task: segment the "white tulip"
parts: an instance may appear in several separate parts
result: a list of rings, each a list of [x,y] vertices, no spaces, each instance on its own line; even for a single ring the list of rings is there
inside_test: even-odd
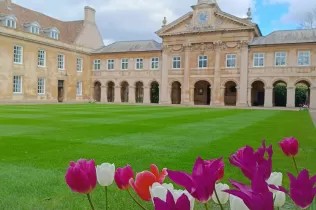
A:
[[[226,184],[225,184],[220,183],[215,185],[215,189],[218,195],[219,200],[221,204],[226,204],[228,202],[229,198],[229,194],[222,191],[224,190],[228,190],[229,188],[230,187]],[[212,196],[213,201],[217,204],[219,204],[215,194],[215,191]]]
[[[249,210],[249,209],[245,204],[242,199],[241,199],[238,197],[231,195],[230,196],[230,206],[231,210]]]
[[[270,185],[281,186],[282,184],[283,174],[278,172],[275,172],[271,173],[270,177],[267,181],[268,184]],[[276,190],[271,189],[270,187],[269,190],[273,193],[277,192],[276,191]]]
[[[277,207],[281,207],[285,204],[286,200],[286,196],[284,192],[277,191],[273,194],[274,202],[274,206]]]
[[[190,202],[190,209],[193,210],[194,208],[195,202],[195,198],[193,197],[192,196],[187,190],[173,190],[172,193],[175,201],[177,201],[184,193],[187,196]]]
[[[114,180],[115,170],[115,166],[114,164],[104,163],[102,164],[97,166],[96,169],[96,173],[98,182],[101,186],[106,187],[110,186],[113,182]]]

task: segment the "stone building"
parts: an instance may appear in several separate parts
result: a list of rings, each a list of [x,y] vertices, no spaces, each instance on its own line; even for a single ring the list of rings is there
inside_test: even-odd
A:
[[[295,95],[297,85],[303,85],[308,89],[305,103],[310,103],[311,108],[316,108],[316,30],[308,30],[276,31],[266,36],[262,36],[259,26],[251,21],[251,12],[249,8],[246,18],[239,18],[222,11],[215,0],[198,0],[188,13],[168,24],[165,18],[162,27],[156,33],[162,40],[162,44],[153,40],[116,42],[110,45],[100,47],[102,41],[94,21],[94,10],[86,6],[85,21],[65,22],[52,19],[43,20],[19,18],[17,9],[12,9],[10,14],[0,7],[1,18],[7,18],[12,17],[12,10],[17,12],[13,18],[20,26],[13,29],[6,27],[0,27],[0,43],[7,46],[0,49],[0,88],[5,91],[0,93],[0,99],[11,100],[48,100],[57,101],[59,97],[58,83],[63,80],[63,101],[78,101],[92,98],[97,101],[104,103],[148,103],[226,106],[260,106],[269,107],[278,106],[295,107],[297,103]],[[49,65],[45,70],[37,66],[37,59],[40,54],[40,49],[49,44],[50,56],[47,61]],[[19,65],[14,62],[17,53],[11,53],[20,50],[14,46],[25,46],[23,57],[24,63]],[[48,80],[44,97],[38,94],[38,84],[42,75]],[[21,94],[13,91],[16,81],[15,75],[22,75],[24,82]],[[36,21],[41,26],[40,35],[35,35],[26,31]],[[59,54],[66,54],[66,70],[58,69],[60,58]],[[60,41],[48,37],[56,27],[59,31]],[[78,71],[78,57],[83,59],[83,72]],[[278,94],[276,90],[279,84],[286,90],[282,95]],[[20,8],[9,1],[5,0],[5,5]],[[81,86],[82,91],[81,97],[77,96]],[[62,39],[64,33],[72,34],[66,36]],[[41,38],[40,42],[32,43]],[[52,25],[51,20],[57,21]]]

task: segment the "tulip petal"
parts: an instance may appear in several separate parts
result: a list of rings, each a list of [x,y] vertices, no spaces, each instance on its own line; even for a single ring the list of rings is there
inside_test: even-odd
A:
[[[273,196],[274,198],[274,206],[277,207],[281,207],[285,204],[286,200],[286,196],[285,193],[278,191],[276,193],[275,192]]]
[[[312,177],[311,180],[312,184],[315,185],[316,183],[316,175]]]
[[[270,188],[274,190],[282,192],[288,194],[288,192],[285,188],[281,186],[269,185]]]
[[[149,189],[156,181],[156,177],[152,173],[148,171],[143,171],[145,172],[137,173],[135,182],[134,179],[130,179],[129,183],[142,200],[146,201],[150,201],[151,199],[151,197]]]
[[[222,191],[232,195],[237,197],[244,201],[245,205],[250,209],[252,209],[251,206],[252,208],[251,202],[251,198],[247,195],[244,193],[240,191],[236,190],[226,190]]]
[[[87,175],[83,170],[81,170],[79,165],[74,166],[76,167],[71,167],[67,170],[66,177],[65,175],[66,182],[72,191],[80,193],[85,194],[89,193],[92,189],[90,185],[89,177]]]
[[[174,198],[171,192],[169,191],[168,190],[166,198],[166,202],[168,206],[169,209],[174,209],[176,205],[176,201],[175,203]]]
[[[168,207],[166,203],[160,199],[158,198],[154,198],[154,200],[155,210],[164,210],[168,209]]]
[[[176,209],[179,210],[190,210],[190,205],[191,205],[189,200],[187,196],[184,194],[181,195],[183,196],[180,196],[176,203]]]
[[[194,189],[193,181],[191,177],[188,173],[184,172],[178,171],[167,170],[168,174],[168,176],[172,181],[181,186],[182,186],[191,194]]]

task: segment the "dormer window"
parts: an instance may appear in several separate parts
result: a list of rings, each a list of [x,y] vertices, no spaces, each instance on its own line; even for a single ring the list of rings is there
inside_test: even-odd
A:
[[[10,28],[16,28],[16,21],[12,19],[7,19],[6,22],[6,26]]]
[[[39,27],[37,26],[31,26],[30,28],[30,32],[34,34],[39,34]]]
[[[51,31],[50,34],[50,38],[58,40],[58,33],[55,31]]]
[[[29,32],[35,34],[39,34],[40,32],[40,25],[36,22],[32,22],[34,23],[29,23],[25,25],[25,26]]]
[[[7,26],[6,27],[15,29],[16,28],[17,20],[15,17],[16,16],[11,15],[7,15],[9,16],[0,17],[0,19],[2,23],[3,26]]]
[[[60,33],[58,29],[54,27],[55,28],[52,28],[44,29],[44,33],[50,38],[57,40],[59,40],[59,33]]]

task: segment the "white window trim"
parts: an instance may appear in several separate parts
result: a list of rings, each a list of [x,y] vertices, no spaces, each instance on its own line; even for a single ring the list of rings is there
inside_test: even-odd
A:
[[[101,60],[99,59],[94,59],[93,62],[93,71],[100,71],[101,69]],[[98,69],[94,68],[96,67],[96,65],[100,65],[100,68]],[[96,64],[96,61],[99,61],[98,64]]]
[[[115,59],[108,59],[107,62],[107,70],[111,71],[115,70]],[[113,61],[113,69],[109,69],[109,61]]]
[[[13,90],[13,94],[22,94],[23,92],[23,77],[20,75],[14,75],[13,78],[13,86],[14,84],[14,77],[20,77],[21,79],[21,86],[20,90],[22,91],[19,92],[14,92],[14,87]]]
[[[128,70],[129,64],[129,59],[127,58],[122,58],[121,61],[121,70]],[[127,69],[123,69],[123,60],[127,60]],[[125,61],[124,63],[126,63]]]
[[[182,66],[181,65],[181,56],[173,56],[172,59],[172,69],[178,70],[181,69]],[[178,62],[180,62],[180,68],[174,68],[174,65],[173,65],[175,61],[174,59],[175,57],[179,57],[180,59],[179,61],[177,59],[177,63]]]
[[[256,68],[261,68],[265,67],[265,53],[253,53],[253,67]],[[263,54],[263,66],[255,66],[255,54]]]
[[[81,57],[77,57],[77,63],[76,68],[77,66],[77,72],[83,72],[83,59]],[[80,58],[80,68],[78,71],[78,61]]]
[[[199,55],[198,58],[198,62],[197,66],[198,64],[198,69],[207,69],[208,67],[208,56],[204,55]],[[207,66],[205,67],[201,67],[199,66],[200,62],[200,56],[206,56],[206,62]],[[203,59],[203,61],[204,61],[204,60]]]
[[[46,91],[46,79],[44,78],[38,78],[38,80],[41,79],[43,79],[43,88],[44,92],[42,93],[37,93],[39,94],[37,95],[42,95],[40,96],[45,95]],[[38,88],[37,91],[38,92]]]
[[[76,96],[80,97],[81,96],[83,95],[83,82],[81,81],[77,81],[76,86]],[[78,94],[77,90],[77,86],[79,82],[80,84],[80,93]]]
[[[237,62],[238,58],[237,60],[237,54],[231,53],[232,54],[226,54],[226,68],[229,69],[236,69],[238,65]],[[235,66],[231,67],[229,67],[227,66],[228,56],[230,55],[234,55],[235,57]]]
[[[144,70],[144,59],[142,58],[136,58],[135,61],[135,70]],[[138,59],[143,61],[142,62],[143,67],[141,68],[137,68],[137,61]]]
[[[14,64],[23,64],[23,56],[24,50],[23,46],[18,45],[14,45],[14,47],[20,47],[21,47],[21,61],[19,62],[15,62],[14,59],[14,48],[13,49],[13,60]]]
[[[274,66],[277,67],[282,67],[287,66],[287,52],[283,51],[278,51],[280,52],[275,52],[275,53],[274,57],[275,55]],[[285,53],[285,64],[283,65],[277,65],[277,58],[276,54],[279,53]]]
[[[297,66],[302,66],[300,67],[309,66],[311,65],[311,51],[309,50],[300,50],[299,52],[298,50],[297,59]],[[308,52],[309,54],[309,64],[305,65],[300,65],[299,62],[299,56],[300,52]]]
[[[65,55],[62,54],[58,54],[57,58],[58,64],[58,70],[63,71],[65,70]],[[59,55],[61,55],[63,58],[63,68],[59,68],[59,58],[58,60]]]
[[[153,57],[149,60],[151,60],[150,64],[150,68],[151,70],[155,70],[159,69],[160,64],[160,60],[159,57]],[[153,58],[154,59],[159,59],[156,61],[154,61],[155,62],[159,63],[158,64],[158,68],[152,68],[153,64],[152,66],[153,63]]]
[[[42,66],[38,64],[38,67],[45,68],[46,66],[46,51],[41,49],[38,49],[38,57],[39,55],[39,51],[43,51],[44,53],[44,65]],[[39,57],[38,58],[39,60]],[[38,63],[39,63],[39,62],[38,61]]]

